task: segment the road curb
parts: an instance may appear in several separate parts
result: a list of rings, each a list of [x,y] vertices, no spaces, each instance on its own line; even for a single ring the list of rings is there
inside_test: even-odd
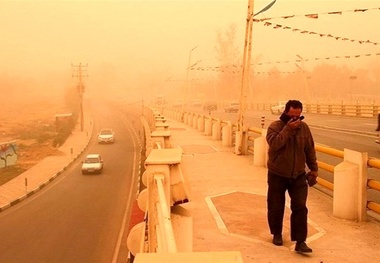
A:
[[[72,157],[68,164],[59,170],[46,180],[39,184],[37,187],[23,195],[19,197],[0,207],[0,213],[15,205],[19,203],[25,199],[33,195],[39,191],[53,181],[66,170],[78,159],[87,148],[92,138],[93,131],[94,127],[92,120],[90,125],[91,125],[90,129],[90,133],[84,146],[78,153],[76,156]],[[67,139],[65,143],[69,143]]]

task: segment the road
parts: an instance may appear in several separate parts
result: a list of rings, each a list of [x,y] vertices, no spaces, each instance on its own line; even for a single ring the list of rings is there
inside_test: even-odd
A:
[[[94,135],[102,128],[110,127],[114,129],[116,134],[116,144],[104,145],[98,145],[94,137],[85,153],[99,153],[103,155],[104,163],[104,169],[101,175],[81,175],[81,158],[64,173],[58,177],[55,181],[36,194],[0,214],[0,262],[14,263],[35,262],[43,263],[68,262],[92,263],[99,262],[115,262],[119,251],[120,241],[123,234],[124,226],[128,224],[125,220],[130,213],[131,200],[135,198],[136,186],[136,164],[139,160],[138,155],[140,151],[130,128],[124,117],[113,109],[97,103],[96,107],[92,107],[94,120]]]

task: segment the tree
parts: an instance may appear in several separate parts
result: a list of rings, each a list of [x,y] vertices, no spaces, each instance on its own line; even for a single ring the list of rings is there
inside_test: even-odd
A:
[[[219,61],[219,82],[218,89],[221,99],[235,100],[238,99],[239,89],[240,74],[241,70],[241,54],[236,44],[237,27],[235,24],[231,24],[225,31],[217,30],[217,44],[215,48],[217,55],[216,59]]]

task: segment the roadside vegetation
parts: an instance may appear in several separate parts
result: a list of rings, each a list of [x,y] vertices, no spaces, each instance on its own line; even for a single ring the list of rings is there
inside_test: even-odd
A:
[[[48,156],[56,156],[62,154],[57,148],[63,144],[70,135],[75,127],[78,115],[78,95],[75,88],[71,87],[65,91],[64,96],[60,96],[45,94],[46,97],[31,96],[35,99],[23,98],[11,93],[9,95],[9,100],[4,102],[2,106],[2,121],[0,124],[0,142],[17,141],[17,163],[0,169],[0,186],[20,175]],[[66,123],[57,131],[55,123],[55,114],[69,112],[73,114],[70,121]],[[17,94],[23,94],[22,89],[20,86]]]

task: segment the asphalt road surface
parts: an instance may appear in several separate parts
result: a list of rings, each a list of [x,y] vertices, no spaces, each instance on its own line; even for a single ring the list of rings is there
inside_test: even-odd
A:
[[[131,200],[135,198],[136,184],[136,163],[139,159],[138,155],[140,151],[125,116],[102,104],[93,104],[94,132],[95,136],[86,151],[79,160],[53,182],[38,193],[0,214],[0,262],[9,263],[23,263],[28,262],[49,263],[64,262],[76,263],[117,262],[117,257],[120,250],[120,241],[123,234],[131,204]],[[86,153],[99,153],[103,155],[104,163],[104,169],[101,175],[81,175],[81,161]],[[97,145],[96,134],[103,128],[113,128],[116,134],[116,143],[107,145]]]

